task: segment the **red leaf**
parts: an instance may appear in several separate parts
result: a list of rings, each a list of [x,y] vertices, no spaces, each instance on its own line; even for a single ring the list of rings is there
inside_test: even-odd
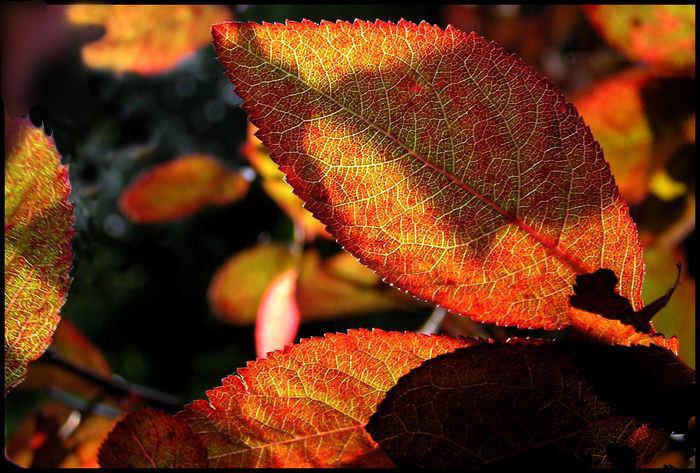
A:
[[[392,466],[390,462],[365,431],[364,426],[387,390],[403,375],[426,359],[470,345],[472,341],[410,333],[354,330],[346,334],[333,334],[306,340],[250,364],[236,375],[224,378],[223,385],[207,392],[209,401],[198,400],[176,415],[187,424],[207,449],[209,466],[230,468],[275,467]],[[115,431],[101,448],[107,452],[120,447],[136,452],[139,443],[122,429]],[[100,456],[102,467],[144,465],[144,454],[127,458],[127,464],[114,462],[109,458]],[[151,446],[161,438],[160,430],[138,431]],[[161,455],[172,455],[173,445],[163,443]],[[130,422],[133,413],[122,422]]]
[[[5,115],[5,351],[5,395],[25,377],[28,362],[38,358],[50,344],[52,335],[60,319],[59,312],[64,302],[70,281],[69,274],[73,253],[70,246],[73,235],[73,204],[67,203],[70,190],[67,167],[60,164],[60,158],[52,139],[45,136],[42,129],[33,127],[28,119],[11,120]]]
[[[187,155],[161,164],[141,174],[120,196],[120,208],[133,221],[139,223],[152,223],[170,221],[190,215],[209,205],[226,205],[243,197],[248,189],[249,183],[243,176],[227,169],[217,159],[203,155]]]
[[[354,24],[339,22],[270,24],[226,23],[213,26],[215,49],[262,140],[298,195],[345,248],[391,283],[433,303],[488,323],[555,329],[571,324],[567,302],[577,275],[608,267],[620,278],[619,293],[640,310],[643,264],[636,229],[597,144],[573,106],[569,105],[551,83],[494,44],[474,34],[404,21],[369,23],[357,20]],[[598,317],[601,328],[613,322]]]
[[[637,467],[649,462],[663,445],[672,429],[684,428],[694,409],[695,373],[668,351],[655,347],[609,347],[602,345],[579,345],[548,341],[513,340],[505,344],[483,344],[467,348],[429,360],[405,376],[391,389],[370,420],[367,429],[398,466],[437,467],[524,466],[597,467],[610,466],[609,448],[630,447],[636,454]]]
[[[103,467],[118,468],[207,468],[206,450],[200,442],[198,437],[194,435],[188,425],[177,418],[151,408],[143,408],[128,415],[112,430],[100,449],[98,457],[99,464]]]
[[[265,358],[268,352],[279,350],[293,342],[298,330],[300,318],[295,296],[298,275],[298,271],[293,268],[285,271],[276,277],[264,292],[258,309],[255,330],[256,352],[258,358]]]

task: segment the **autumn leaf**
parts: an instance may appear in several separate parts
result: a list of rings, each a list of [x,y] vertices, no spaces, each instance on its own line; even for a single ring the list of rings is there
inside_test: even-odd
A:
[[[297,333],[300,321],[299,309],[296,301],[295,294],[298,276],[297,268],[290,268],[275,277],[263,294],[258,309],[255,330],[256,353],[258,358],[264,358],[268,352],[279,350],[292,343]]]
[[[112,70],[118,74],[128,71],[144,74],[154,74],[161,73],[173,68],[183,59],[206,45],[209,39],[207,30],[211,24],[231,19],[231,11],[224,6],[212,5],[103,5],[76,4],[68,6],[66,14],[70,23],[74,25],[84,25],[93,24],[105,26],[107,34],[100,40],[83,48],[83,57],[86,64],[94,68]]]
[[[691,5],[588,5],[585,10],[591,22],[611,44],[618,48],[633,60],[640,60],[672,69],[693,70],[695,63],[695,7]]]
[[[299,281],[296,293],[296,299],[303,321],[340,317],[399,309],[410,310],[421,306],[414,299],[395,289],[383,284],[379,276],[371,270],[359,263],[355,257],[348,252],[342,251],[322,261],[315,251],[306,251],[299,265]]]
[[[198,400],[175,416],[187,424],[207,449],[209,466],[232,468],[261,467],[277,467],[392,466],[390,462],[365,431],[364,426],[387,390],[391,388],[401,376],[425,360],[474,343],[463,339],[407,333],[359,330],[353,330],[346,334],[328,334],[323,338],[308,339],[250,364],[236,375],[225,378],[221,386],[207,392],[208,401]],[[116,432],[101,447],[108,452],[117,446],[134,451],[137,447],[136,439]],[[160,430],[149,430],[148,445],[159,439]],[[100,461],[101,467],[128,466],[108,461]],[[129,466],[142,465],[142,458],[130,458]],[[165,444],[160,455],[171,455],[170,444]],[[123,423],[128,421],[135,413],[127,417]]]
[[[209,286],[208,295],[209,301],[215,315],[226,322],[236,325],[252,325],[256,319],[258,308],[264,292],[276,276],[293,267],[297,264],[298,255],[293,254],[289,248],[283,245],[271,243],[259,245],[241,251],[232,256],[218,269]]]
[[[514,339],[504,344],[484,343],[431,359],[401,378],[387,394],[368,424],[367,430],[398,466],[426,467],[539,466],[544,464],[571,468],[610,467],[606,450],[612,445],[630,447],[636,455],[637,467],[648,463],[663,445],[672,429],[683,428],[694,410],[695,373],[668,351],[655,347],[610,347],[603,345],[577,345],[551,341]]]
[[[597,143],[577,113],[550,82],[493,43],[450,27],[444,30],[428,24],[369,22],[263,24],[226,22],[213,27],[215,49],[260,138],[307,207],[350,253],[390,282],[420,298],[484,322],[528,328],[559,329],[572,323],[567,302],[577,275],[608,267],[620,278],[619,294],[629,299],[635,311],[642,307],[641,291],[644,269],[636,229]],[[610,321],[598,317],[601,333]]]
[[[51,346],[64,359],[73,364],[89,370],[94,373],[108,378],[112,376],[112,371],[99,349],[68,320],[64,318],[60,321],[54,334]],[[47,389],[51,387],[58,388],[65,392],[76,394],[85,399],[93,399],[100,394],[101,388],[86,380],[55,365],[39,361],[30,365],[24,382],[17,387],[21,390],[32,390]]]
[[[112,430],[100,449],[98,459],[101,466],[109,465],[110,468],[207,468],[207,451],[185,422],[162,412],[151,408],[143,408],[127,416]]]
[[[687,273],[687,263],[683,254],[678,250],[667,249],[657,246],[644,247],[644,261],[649,273],[644,283],[643,293],[646,299],[650,300],[662,296],[676,276],[676,262],[680,262],[683,268],[680,285],[666,306],[654,318],[654,325],[657,330],[669,336],[677,336],[679,340],[679,357],[690,366],[694,368],[695,364],[695,280]]]
[[[11,120],[5,115],[5,351],[5,394],[22,381],[26,373],[28,363],[38,358],[50,344],[52,335],[60,319],[59,312],[65,300],[70,280],[68,275],[73,253],[70,245],[73,235],[73,204],[67,203],[70,190],[67,167],[60,164],[60,157],[52,140],[44,135],[43,130],[32,126],[28,119]]]
[[[20,466],[26,468],[98,468],[97,455],[99,447],[115,424],[117,420],[94,414],[85,415],[58,402],[48,402],[30,413],[7,439],[6,448],[6,456]]]
[[[141,174],[121,195],[119,204],[123,212],[135,223],[154,223],[175,220],[192,214],[209,205],[226,205],[243,197],[247,193],[249,182],[240,174],[229,170],[213,157],[195,154],[180,157],[157,166]]]
[[[318,236],[331,237],[326,231],[325,226],[303,207],[303,201],[293,193],[292,189],[284,180],[284,175],[270,157],[267,151],[255,134],[257,128],[249,123],[247,140],[241,148],[241,152],[247,159],[262,179],[262,186],[265,191],[292,220],[297,227],[303,232],[306,241],[312,241]]]
[[[242,251],[229,258],[213,277],[208,293],[209,301],[216,316],[229,323],[243,326],[253,324],[264,292],[278,275],[293,267],[299,272],[295,293],[296,303],[303,321],[333,318],[397,309],[408,310],[421,306],[414,299],[395,289],[383,284],[378,275],[358,262],[355,257],[346,252],[340,252],[322,261],[317,251],[310,249],[302,255],[296,255],[290,248],[277,244],[263,244]]]
[[[616,75],[609,79],[597,83],[589,90],[580,95],[574,102],[580,113],[590,127],[596,139],[600,144],[610,165],[612,173],[623,197],[629,204],[638,204],[648,195],[652,161],[654,157],[654,133],[646,116],[640,88],[653,76],[646,70],[629,70]]]

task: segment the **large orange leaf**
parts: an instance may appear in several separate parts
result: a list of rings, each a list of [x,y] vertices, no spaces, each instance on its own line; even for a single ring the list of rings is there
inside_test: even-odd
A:
[[[575,104],[582,116],[586,121],[603,150],[622,195],[628,203],[635,204],[641,202],[649,192],[650,169],[654,150],[653,146],[654,136],[651,126],[646,117],[640,88],[652,77],[648,71],[642,70],[626,71],[599,83],[576,99]]]
[[[100,40],[83,48],[83,59],[90,67],[113,70],[118,73],[129,71],[146,74],[153,74],[166,71],[176,66],[178,62],[207,44],[209,38],[207,33],[209,26],[213,23],[231,19],[231,12],[226,7],[213,5],[98,5],[77,4],[68,6],[66,13],[70,23],[75,25],[98,24],[104,26],[108,33]]]
[[[70,246],[73,235],[73,204],[67,203],[70,190],[67,167],[60,164],[60,158],[52,139],[45,136],[42,129],[33,127],[28,119],[11,120],[5,115],[5,358],[5,393],[21,382],[25,375],[28,363],[38,358],[50,344],[52,335],[60,319],[59,312],[65,300],[70,280],[68,275],[73,253]]]
[[[610,347],[603,345],[582,345],[548,341],[515,339],[503,344],[480,344],[429,360],[402,378],[387,394],[368,424],[367,430],[398,466],[429,467],[455,467],[508,466],[513,469],[528,466],[557,465],[568,471],[575,467],[610,467],[613,460],[611,451],[615,449],[634,450],[638,467],[648,463],[664,444],[673,429],[684,429],[694,410],[695,373],[668,351],[655,347]]]
[[[475,34],[402,21],[397,24],[356,22],[266,24],[224,23],[213,26],[214,46],[259,136],[298,195],[346,249],[394,285],[452,311],[497,324],[558,329],[572,323],[567,302],[577,275],[609,267],[620,279],[619,292],[639,310],[644,269],[636,229],[600,149],[576,111],[551,83],[519,60]],[[614,322],[598,318],[601,326]]]
[[[645,61],[674,69],[693,70],[695,63],[695,7],[691,5],[588,5],[585,10],[593,24],[611,44],[620,49],[632,59]]]
[[[391,388],[401,376],[427,359],[470,345],[474,342],[442,336],[429,336],[412,333],[355,330],[345,334],[332,334],[303,341],[238,370],[238,375],[224,379],[223,385],[207,392],[209,401],[198,400],[176,415],[187,424],[207,449],[209,466],[230,468],[267,467],[392,466],[390,462],[364,430],[364,426],[387,390]],[[103,445],[103,450],[112,448],[116,443],[125,448],[129,439],[115,432]],[[103,467],[118,466],[110,461],[100,462]],[[149,431],[149,435],[158,438],[160,431]],[[144,415],[138,411],[125,419]]]
[[[240,174],[229,170],[216,159],[205,155],[186,155],[159,165],[141,174],[120,196],[120,208],[133,221],[139,223],[152,223],[170,221],[190,215],[209,205],[226,205],[243,197],[247,193],[249,182]]]
[[[241,152],[248,160],[262,179],[262,186],[265,191],[293,221],[298,228],[304,233],[304,237],[308,242],[313,240],[318,236],[331,237],[326,231],[325,226],[303,207],[303,201],[293,193],[292,189],[284,180],[284,175],[270,158],[267,151],[260,141],[254,134],[257,129],[254,125],[249,124],[247,142],[241,147]]]

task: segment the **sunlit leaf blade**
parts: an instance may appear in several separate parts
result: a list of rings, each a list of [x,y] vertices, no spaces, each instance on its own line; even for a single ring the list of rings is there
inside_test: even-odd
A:
[[[51,346],[60,356],[76,365],[108,378],[112,375],[112,371],[99,349],[86,337],[82,334],[72,322],[63,318],[58,325],[53,337]],[[22,390],[32,390],[58,388],[65,392],[76,394],[85,399],[93,399],[100,394],[101,388],[92,383],[53,364],[39,362],[30,364],[25,381],[17,387]]]
[[[99,451],[99,463],[101,467],[118,468],[204,468],[208,466],[205,448],[187,425],[177,418],[151,408],[143,408],[127,416],[112,430]]]
[[[292,253],[289,248],[279,244],[261,244],[237,253],[231,257],[218,269],[209,286],[208,295],[210,304],[215,315],[226,322],[236,325],[250,325],[254,323],[263,293],[273,280],[281,273],[295,266],[298,260],[298,256]]]
[[[429,360],[402,378],[387,394],[368,424],[367,430],[399,467],[461,467],[504,466],[522,468],[526,466],[593,467],[611,466],[606,450],[613,444],[634,448],[638,467],[647,464],[663,445],[672,429],[679,428],[692,414],[696,374],[668,351],[655,347],[610,347],[603,345],[580,345],[549,341],[516,339],[503,344],[481,344]]]
[[[347,334],[329,334],[324,337],[304,340],[281,351],[270,353],[267,358],[254,362],[223,380],[223,385],[207,392],[208,401],[198,400],[176,415],[186,422],[207,449],[209,466],[231,468],[262,467],[344,467],[363,466],[386,467],[393,465],[365,431],[364,426],[387,390],[391,388],[401,376],[427,359],[475,343],[464,339],[407,333],[359,330],[352,330]],[[123,447],[130,438],[113,435],[103,448],[111,449],[117,439]],[[158,439],[159,431],[151,431],[151,435]],[[130,450],[137,447],[132,438]],[[100,463],[104,467],[114,466],[109,463]]]
[[[640,309],[643,265],[636,229],[595,140],[575,110],[548,81],[514,57],[475,34],[402,21],[397,24],[354,22],[265,24],[225,23],[213,26],[215,49],[261,138],[298,195],[346,249],[393,284],[421,298],[487,323],[558,329],[569,325],[568,298],[576,275],[607,267],[620,277],[620,293]]]
[[[296,299],[303,320],[324,319],[399,309],[406,310],[420,306],[417,301],[404,293],[381,283],[378,275],[358,262],[354,256],[344,251],[322,261],[316,252],[308,251],[304,255],[299,268],[299,281],[296,293]]]
[[[226,205],[243,197],[248,189],[249,183],[242,175],[228,169],[215,158],[204,155],[186,155],[159,165],[143,173],[123,191],[119,201],[122,211],[135,223],[154,223],[175,220],[192,214],[209,205]]]
[[[640,88],[652,77],[649,72],[641,70],[633,70],[621,73],[609,79],[598,83],[575,100],[575,105],[591,130],[604,152],[616,182],[624,199],[631,204],[640,203],[649,192],[650,166],[653,158],[653,145],[654,135],[649,122],[646,117]]]
[[[24,379],[28,363],[39,357],[51,343],[51,337],[60,319],[59,312],[65,300],[70,280],[68,275],[73,253],[70,245],[73,235],[73,204],[67,203],[70,190],[67,167],[60,164],[60,157],[52,140],[44,135],[43,130],[32,126],[28,119],[12,120],[5,116],[5,371],[5,394]]]
[[[86,64],[92,68],[107,69],[120,73],[127,71],[145,74],[154,74],[164,72],[176,66],[180,61],[206,45],[209,39],[208,30],[211,24],[231,19],[231,11],[224,6],[210,5],[101,5],[75,4],[68,7],[66,12],[69,22],[75,25],[97,24],[106,28],[106,34],[102,39],[83,48],[83,57]]]
[[[306,240],[311,241],[318,236],[331,237],[326,231],[325,226],[303,207],[303,201],[293,193],[292,189],[284,180],[284,175],[270,157],[267,151],[260,141],[254,134],[257,129],[254,125],[249,124],[247,142],[242,146],[241,151],[262,179],[262,186],[265,191],[293,221],[303,232]]]
[[[94,414],[86,415],[57,402],[48,402],[30,413],[7,439],[6,448],[6,456],[20,466],[26,468],[98,468],[97,453],[101,444],[116,423],[116,419],[111,419]]]
[[[668,336],[676,335],[679,340],[679,357],[691,367],[695,367],[695,280],[687,273],[687,263],[684,256],[680,251],[651,246],[644,249],[644,259],[647,269],[647,276],[645,280],[643,293],[646,300],[652,300],[663,295],[673,281],[677,274],[676,262],[682,262],[681,282],[668,303],[653,319],[656,330]]]
[[[590,20],[606,39],[632,59],[649,62],[653,64],[675,69],[693,69],[695,64],[695,7],[691,5],[588,5],[585,10]]]
[[[279,350],[292,343],[297,333],[300,321],[300,317],[295,295],[299,271],[295,268],[290,268],[274,278],[263,294],[258,309],[255,330],[256,353],[258,358],[264,358],[268,352]]]

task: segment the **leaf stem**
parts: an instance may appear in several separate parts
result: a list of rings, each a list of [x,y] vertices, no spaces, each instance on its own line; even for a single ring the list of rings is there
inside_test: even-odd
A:
[[[433,334],[437,333],[446,314],[446,310],[444,308],[436,307],[428,319],[418,331],[419,333],[428,334]]]
[[[161,408],[169,412],[175,412],[181,409],[184,405],[185,401],[177,396],[170,394],[161,392],[154,389],[129,382],[116,375],[110,378],[101,375],[87,368],[83,367],[64,357],[53,348],[49,347],[43,355],[37,360],[58,366],[92,383],[101,387],[109,394],[120,396],[131,395],[136,396],[145,400],[150,404]]]

